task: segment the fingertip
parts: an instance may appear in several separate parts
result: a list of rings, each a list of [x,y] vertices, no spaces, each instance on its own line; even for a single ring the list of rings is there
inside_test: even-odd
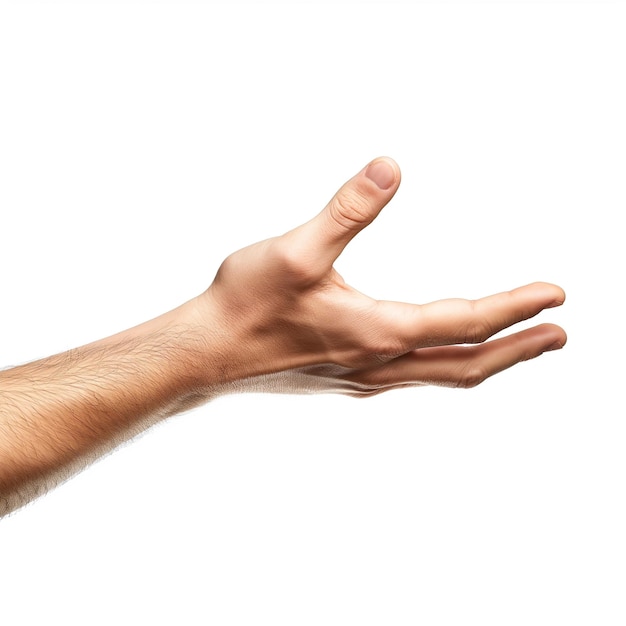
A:
[[[547,346],[544,351],[549,351],[561,349],[567,342],[567,335],[563,328],[554,324],[546,323],[541,326],[546,335],[545,339]]]
[[[553,285],[554,290],[555,292],[555,296],[550,306],[552,307],[556,307],[560,306],[564,303],[566,299],[566,295],[563,289],[557,285]]]
[[[531,289],[535,298],[543,302],[543,308],[551,308],[561,306],[565,300],[565,292],[561,287],[555,284],[546,282],[535,282],[526,286],[524,289]]]
[[[365,176],[370,180],[375,183],[378,188],[385,191],[399,184],[400,178],[400,169],[397,163],[389,157],[378,157],[369,163],[365,170]]]

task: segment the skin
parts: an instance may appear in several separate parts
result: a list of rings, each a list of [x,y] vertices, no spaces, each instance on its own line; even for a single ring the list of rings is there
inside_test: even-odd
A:
[[[477,300],[449,299],[422,305],[375,300],[350,287],[332,266],[350,240],[372,221],[393,196],[400,184],[400,171],[393,159],[376,158],[340,189],[320,214],[294,230],[235,252],[224,261],[208,290],[166,314],[113,336],[55,356],[0,372],[0,516],[15,511],[88,465],[92,461],[162,419],[205,402],[221,394],[254,391],[285,393],[333,392],[365,397],[395,388],[433,384],[454,387],[473,387],[499,371],[565,345],[566,333],[557,325],[543,324],[488,342],[493,334],[563,303],[566,295],[559,286],[538,282]]]

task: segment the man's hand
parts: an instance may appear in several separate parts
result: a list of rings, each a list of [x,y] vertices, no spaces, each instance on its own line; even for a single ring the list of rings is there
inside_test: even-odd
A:
[[[243,249],[226,258],[209,290],[197,299],[200,320],[206,320],[207,330],[217,342],[219,355],[228,355],[220,370],[224,391],[330,392],[369,395],[398,387],[431,384],[470,388],[503,369],[565,345],[566,333],[558,326],[546,324],[486,343],[487,338],[518,322],[531,318],[546,308],[561,305],[566,297],[562,289],[552,284],[536,283],[474,301],[452,299],[421,305],[375,300],[348,286],[332,265],[353,237],[371,223],[395,193],[401,180],[398,165],[389,158],[379,158],[369,164],[338,191],[323,211],[307,223],[283,235]]]
[[[538,283],[475,301],[447,300],[421,305],[373,300],[348,286],[332,265],[349,241],[375,218],[399,187],[400,173],[394,161],[381,158],[371,163],[340,189],[324,210],[311,221],[279,237],[258,243],[228,256],[207,292],[175,309],[141,325],[68,352],[0,372],[0,515],[8,513],[43,493],[116,446],[158,421],[221,394],[235,391],[328,392],[369,395],[397,387],[430,384],[471,387],[504,368],[564,345],[567,336],[559,326],[543,325],[486,343],[492,334],[564,301],[563,291],[554,285]]]

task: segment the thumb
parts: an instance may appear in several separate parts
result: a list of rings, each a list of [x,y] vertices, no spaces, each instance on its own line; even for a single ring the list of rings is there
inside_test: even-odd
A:
[[[379,157],[371,162],[357,174],[340,188],[321,213],[300,228],[300,234],[306,240],[309,251],[315,258],[317,263],[323,263],[329,268],[353,237],[372,222],[382,209],[394,195],[400,183],[400,169],[395,161],[387,157]]]

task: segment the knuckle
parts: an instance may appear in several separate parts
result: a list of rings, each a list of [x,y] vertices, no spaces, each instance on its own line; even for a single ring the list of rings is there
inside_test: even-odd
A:
[[[224,259],[219,267],[215,277],[217,283],[230,280],[231,276],[236,276],[240,271],[241,268],[240,255],[239,251],[231,254]]]
[[[493,333],[490,323],[478,313],[475,301],[468,301],[468,307],[469,311],[468,318],[468,322],[464,330],[463,337],[463,342],[469,344],[477,344],[485,342]]]
[[[396,335],[388,327],[384,326],[371,328],[362,338],[361,353],[363,358],[378,365],[383,364],[406,353],[408,350],[404,340]]]
[[[270,253],[270,257],[273,263],[285,277],[290,277],[299,280],[307,279],[313,275],[313,267],[311,261],[304,256],[299,249],[290,242],[282,238],[277,238],[271,242]]]
[[[476,387],[483,382],[487,378],[487,374],[484,368],[479,363],[471,362],[465,366],[459,376],[457,382],[457,387],[467,389]]]
[[[390,360],[398,357],[407,352],[407,349],[403,342],[394,338],[386,338],[385,340],[377,342],[375,347],[370,348],[370,354],[380,362],[385,363]]]
[[[466,330],[464,334],[464,343],[469,344],[477,344],[485,342],[489,338],[490,334],[489,330],[483,322],[473,322]]]
[[[355,190],[343,190],[333,198],[330,204],[330,216],[339,226],[345,229],[352,229],[366,225],[370,220],[367,200]]]

